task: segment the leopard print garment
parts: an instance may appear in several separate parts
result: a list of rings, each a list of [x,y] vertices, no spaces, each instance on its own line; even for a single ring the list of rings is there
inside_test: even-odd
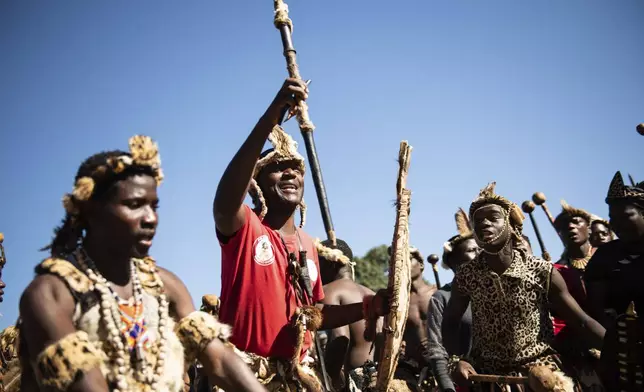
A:
[[[482,257],[461,267],[454,278],[460,292],[470,297],[472,313],[473,346],[470,354],[473,364],[477,371],[492,374],[506,374],[529,364],[535,363],[553,353],[550,344],[554,336],[553,327],[548,308],[548,295],[551,272],[553,267],[550,263],[515,250],[514,259],[509,268],[500,275],[491,270]]]

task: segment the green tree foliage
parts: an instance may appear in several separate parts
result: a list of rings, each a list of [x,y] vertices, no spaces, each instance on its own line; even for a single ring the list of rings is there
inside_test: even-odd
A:
[[[356,265],[355,268],[355,274],[357,283],[361,284],[375,291],[382,288],[386,288],[388,283],[388,279],[386,274],[389,266],[388,245],[381,245],[370,249],[364,256],[355,258]]]

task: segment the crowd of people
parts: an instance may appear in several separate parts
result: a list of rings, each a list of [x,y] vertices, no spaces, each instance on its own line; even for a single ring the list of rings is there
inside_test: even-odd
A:
[[[227,166],[218,185],[212,209],[221,255],[221,295],[205,295],[198,311],[187,288],[176,275],[160,266],[149,254],[157,226],[158,189],[163,179],[158,147],[148,136],[132,136],[128,151],[114,150],[96,153],[80,165],[71,192],[63,196],[65,215],[47,249],[49,256],[34,268],[36,276],[21,296],[19,321],[1,334],[2,389],[30,391],[373,391],[385,338],[383,320],[389,313],[390,287],[375,291],[356,283],[352,250],[343,239],[319,241],[305,232],[306,208],[303,198],[306,166],[294,140],[279,126],[285,107],[294,108],[309,96],[308,84],[298,79],[287,79],[270,105]],[[562,210],[552,222],[566,249],[555,264],[535,256],[529,240],[523,233],[524,215],[518,205],[497,193],[493,182],[482,189],[467,211],[459,209],[455,215],[457,234],[445,242],[441,264],[455,273],[454,281],[437,288],[423,280],[424,260],[417,247],[410,249],[411,265],[410,305],[395,377],[399,382],[389,390],[432,391],[641,391],[643,385],[641,322],[637,317],[644,295],[638,276],[644,266],[644,183],[626,185],[618,171],[606,195],[610,222],[562,201]],[[274,147],[262,152],[267,139]],[[254,206],[243,204],[248,193]]]

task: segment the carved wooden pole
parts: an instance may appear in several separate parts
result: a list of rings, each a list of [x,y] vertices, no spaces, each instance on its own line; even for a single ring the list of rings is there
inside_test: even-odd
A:
[[[547,251],[544,243],[539,229],[536,221],[533,215],[533,212],[536,207],[532,201],[525,201],[522,205],[522,209],[524,213],[528,214],[532,223],[536,236],[542,252],[543,259],[547,261],[551,261],[551,257]]]

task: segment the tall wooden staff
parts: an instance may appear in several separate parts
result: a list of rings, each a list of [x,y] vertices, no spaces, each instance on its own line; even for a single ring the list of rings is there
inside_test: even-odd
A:
[[[533,193],[532,199],[534,203],[542,208],[552,226],[555,230],[563,244],[563,238],[562,240],[554,224],[555,220],[548,207],[546,204],[546,197],[544,193],[540,192]]]
[[[540,247],[542,252],[543,259],[547,261],[551,261],[551,257],[547,251],[544,243],[539,229],[536,221],[533,215],[533,212],[536,207],[532,201],[524,201],[522,204],[522,208],[523,212],[529,215],[531,221]]]
[[[397,204],[396,221],[389,264],[389,271],[388,290],[390,291],[389,314],[385,316],[383,328],[385,339],[378,369],[377,382],[375,392],[386,392],[390,390],[390,384],[393,379],[394,373],[397,366],[405,327],[408,317],[411,287],[411,264],[409,248],[409,220],[411,191],[405,187],[410,163],[410,158],[412,147],[404,140],[400,145],[399,160],[399,170],[397,184]]]
[[[427,260],[432,266],[432,268],[434,275],[437,288],[441,288],[440,278],[439,277],[437,265],[439,259],[438,255],[434,254],[430,254],[427,259]]]
[[[313,132],[315,128],[309,117],[307,102],[301,101],[296,109],[296,116],[304,142],[315,188],[321,212],[324,226],[327,234],[327,237],[335,246],[336,240],[327,197],[313,136]],[[292,38],[293,25],[288,13],[288,5],[282,0],[274,0],[274,7],[275,11],[274,20],[275,27],[280,31],[284,51],[283,53],[286,60],[288,73],[291,78],[302,79],[300,74],[298,65],[296,61],[296,52],[293,45]]]

